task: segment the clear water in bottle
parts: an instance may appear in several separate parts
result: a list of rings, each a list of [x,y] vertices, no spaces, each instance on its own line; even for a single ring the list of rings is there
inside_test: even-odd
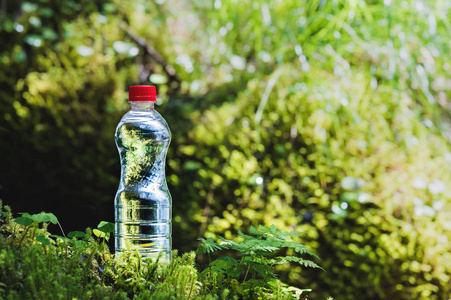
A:
[[[115,199],[115,247],[117,252],[127,248],[133,248],[138,250],[142,257],[156,258],[163,251],[161,261],[166,264],[171,258],[171,226],[172,202],[165,178],[165,166],[166,154],[171,138],[169,127],[164,119],[154,108],[154,103],[147,100],[156,98],[155,88],[147,86],[135,86],[130,88],[130,102],[133,108],[124,115],[116,129],[115,140],[119,151],[121,164],[121,177],[119,187]],[[147,93],[154,96],[146,98]]]

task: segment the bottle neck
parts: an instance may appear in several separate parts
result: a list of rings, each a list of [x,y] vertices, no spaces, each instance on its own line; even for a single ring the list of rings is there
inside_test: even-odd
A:
[[[131,106],[131,110],[136,111],[149,111],[153,109],[154,109],[154,102],[140,101],[132,101],[134,102],[130,102]]]

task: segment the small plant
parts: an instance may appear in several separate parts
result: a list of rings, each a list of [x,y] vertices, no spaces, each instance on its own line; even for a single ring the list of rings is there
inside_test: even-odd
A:
[[[22,231],[17,226],[13,228],[13,234],[19,237],[18,242],[18,246],[21,246],[24,242],[26,238],[40,242],[42,245],[47,246],[51,244],[51,241],[45,233],[49,223],[59,224],[55,214],[42,212],[37,214],[30,215],[29,213],[22,213],[21,216],[14,219],[15,223],[24,227]]]
[[[114,223],[103,221],[101,221],[97,227],[97,229],[93,229],[93,232],[97,237],[102,238],[107,241],[109,241],[110,236],[114,231]]]
[[[298,299],[304,292],[309,291],[286,285],[277,279],[274,269],[276,265],[291,262],[299,263],[303,266],[319,268],[314,262],[294,256],[275,256],[276,252],[284,248],[289,249],[299,254],[309,254],[316,257],[300,243],[292,239],[301,233],[278,231],[273,225],[268,229],[250,227],[250,236],[239,232],[239,236],[244,240],[239,242],[222,238],[219,244],[212,239],[203,239],[197,253],[209,254],[222,250],[232,250],[238,253],[238,260],[231,257],[221,257],[210,263],[209,267],[200,274],[196,268],[194,252],[177,255],[177,251],[173,251],[172,260],[168,265],[159,264],[158,260],[143,260],[136,250],[128,249],[116,255],[112,255],[105,243],[114,231],[114,224],[102,221],[94,230],[64,232],[61,227],[62,236],[49,233],[47,227],[50,223],[59,224],[56,216],[50,213],[41,213],[35,214],[23,213],[14,218],[8,205],[3,207],[0,200],[0,299],[157,299],[212,300],[217,299]]]
[[[280,295],[286,298],[299,298],[303,292],[312,291],[309,289],[301,289],[291,286],[286,285],[278,280],[274,270],[276,265],[288,263],[296,263],[305,267],[322,268],[312,261],[292,255],[280,256],[275,256],[275,254],[284,248],[292,250],[301,255],[307,254],[319,259],[316,255],[310,252],[302,243],[292,240],[302,233],[294,231],[286,232],[277,230],[275,226],[271,225],[269,229],[259,226],[258,229],[252,226],[250,228],[250,236],[238,231],[238,235],[244,240],[240,242],[220,237],[221,241],[218,245],[212,238],[205,239],[200,238],[201,243],[197,252],[203,254],[207,254],[210,260],[209,267],[202,272],[201,275],[219,279],[222,277],[229,279],[230,284],[229,288],[239,295],[245,298],[254,298],[257,296],[264,296],[269,297],[269,291],[278,291],[277,299]],[[211,262],[210,253],[222,250],[231,250],[236,252],[239,259],[237,260],[231,257],[221,257]]]

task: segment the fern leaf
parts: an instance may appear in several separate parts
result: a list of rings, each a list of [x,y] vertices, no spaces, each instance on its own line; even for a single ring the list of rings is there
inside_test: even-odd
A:
[[[303,258],[298,257],[294,256],[287,256],[283,257],[276,257],[284,260],[287,262],[295,262],[301,265],[302,266],[314,268],[318,268],[323,270],[325,270],[312,261],[303,259]]]
[[[260,255],[267,255],[274,252],[278,251],[280,248],[271,241],[269,240],[258,240],[255,239],[251,240],[247,240],[241,243],[240,242],[241,251],[246,253],[251,252],[256,253]]]
[[[265,233],[266,238],[274,240],[283,241],[287,241],[287,240],[291,241],[292,240],[284,231],[280,231],[273,225],[271,225],[269,229],[266,228],[261,225],[260,224],[259,229],[264,235]]]
[[[239,250],[242,246],[240,245],[242,244],[235,241],[226,239],[222,237],[218,237],[221,239],[220,245],[224,248],[222,249],[230,249],[239,251]]]
[[[299,236],[305,233],[306,232],[294,231],[289,231],[285,233],[285,236],[292,238],[298,237]]]
[[[258,237],[265,237],[266,239],[267,235],[261,230],[260,229],[256,229],[254,226],[250,226],[249,232],[254,235]]]
[[[272,269],[271,266],[264,264],[266,263],[255,261],[248,261],[248,263],[247,263],[250,267],[250,272],[253,273],[254,273],[265,278],[274,278],[276,277],[274,273],[270,270]]]
[[[284,264],[290,262],[287,260],[283,258],[285,257],[277,257],[273,258],[268,261],[269,263],[269,264],[273,265],[277,265]]]
[[[239,236],[244,238],[246,240],[251,240],[255,239],[255,237],[244,234],[242,231],[238,230],[238,234]]]
[[[201,241],[201,243],[196,252],[199,253],[203,254],[208,253],[212,253],[212,252],[221,250],[225,247],[220,247],[222,246],[218,244],[211,238],[206,239],[202,238],[197,239]]]
[[[301,262],[298,263],[306,267],[317,268],[318,268],[324,271],[324,269],[312,261],[308,260],[304,260]]]
[[[312,256],[318,259],[320,259],[317,255],[313,253],[305,246],[299,243],[295,243],[297,244],[293,247],[295,251],[296,252],[300,254],[307,254]]]

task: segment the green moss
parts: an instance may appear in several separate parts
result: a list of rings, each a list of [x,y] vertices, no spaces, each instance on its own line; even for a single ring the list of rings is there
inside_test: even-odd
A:
[[[13,218],[9,207],[2,207],[0,202],[1,222],[0,235],[0,298],[5,299],[166,299],[253,299],[260,297],[267,299],[296,299],[303,291],[294,287],[290,287],[276,279],[275,274],[271,270],[269,282],[265,272],[265,280],[257,280],[254,271],[269,268],[270,260],[272,265],[293,261],[308,266],[317,266],[312,262],[289,255],[286,262],[282,257],[268,258],[258,266],[257,260],[274,251],[275,247],[270,247],[268,242],[284,247],[296,247],[298,253],[308,253],[301,244],[290,239],[293,235],[289,232],[285,238],[275,228],[265,231],[268,240],[253,239],[252,245],[242,244],[246,249],[252,246],[258,255],[253,258],[254,262],[246,262],[242,265],[252,267],[249,273],[254,274],[251,280],[241,280],[239,276],[241,272],[232,277],[220,273],[212,275],[210,269],[216,266],[214,262],[202,274],[211,274],[201,276],[195,263],[196,254],[192,251],[179,256],[175,250],[172,255],[173,260],[166,266],[150,259],[143,260],[136,250],[127,249],[113,256],[104,242],[112,230],[111,223],[101,222],[97,229],[67,233],[71,238],[50,234],[47,230],[48,222],[59,222],[53,214],[43,213],[32,215],[26,213],[19,217]],[[270,234],[275,236],[270,240]],[[227,259],[235,261],[232,257]]]

